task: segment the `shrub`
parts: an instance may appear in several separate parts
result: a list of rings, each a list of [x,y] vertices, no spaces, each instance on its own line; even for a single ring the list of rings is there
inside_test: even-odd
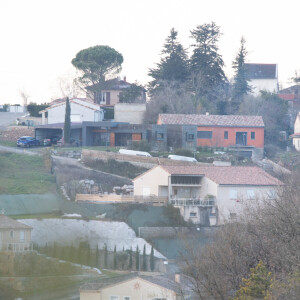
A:
[[[149,152],[151,149],[151,147],[148,141],[144,140],[140,140],[142,141],[132,141],[129,146],[129,149],[134,150],[140,151],[144,151]]]
[[[194,157],[194,155],[192,151],[187,149],[176,149],[174,153],[176,155],[178,155],[190,157]]]

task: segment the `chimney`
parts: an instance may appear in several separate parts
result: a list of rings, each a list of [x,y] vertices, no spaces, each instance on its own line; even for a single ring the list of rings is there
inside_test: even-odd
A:
[[[124,76],[124,82],[126,82],[126,76]]]
[[[208,117],[209,113],[210,112],[206,112],[205,116],[206,114]]]
[[[175,282],[179,284],[180,284],[180,273],[175,273]]]

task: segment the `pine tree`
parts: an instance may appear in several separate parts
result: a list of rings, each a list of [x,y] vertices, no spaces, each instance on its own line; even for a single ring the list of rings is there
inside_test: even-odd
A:
[[[146,249],[146,245],[144,245],[143,252],[143,266],[142,267],[143,271],[147,271],[147,262]]]
[[[139,257],[139,249],[137,245],[136,249],[136,253],[135,257],[136,263],[136,271],[139,271],[140,264]]]
[[[152,69],[149,69],[148,75],[153,78],[148,87],[150,94],[152,94],[156,91],[162,89],[166,80],[167,82],[174,81],[182,83],[186,82],[189,76],[188,61],[187,55],[186,51],[182,45],[178,40],[178,32],[173,28],[172,28],[169,35],[166,40],[161,53],[162,57],[156,68]]]
[[[194,47],[192,55],[190,59],[190,68],[192,80],[192,88],[195,94],[197,100],[202,106],[206,110],[219,113],[224,113],[224,109],[222,106],[224,101],[224,95],[228,85],[227,79],[223,70],[224,64],[222,57],[218,52],[219,49],[217,44],[221,35],[219,27],[213,22],[209,23],[206,23],[202,25],[198,25],[195,30],[191,30],[191,37],[195,39],[196,43],[192,45]]]
[[[236,113],[239,109],[240,104],[247,93],[251,91],[251,88],[248,83],[249,79],[249,77],[247,73],[247,69],[245,65],[246,57],[248,53],[245,47],[245,41],[244,37],[242,37],[240,42],[241,44],[240,48],[237,54],[235,59],[232,64],[233,69],[235,70],[235,74],[234,79],[232,91],[231,110],[232,113]]]
[[[151,248],[150,261],[150,268],[153,273],[155,266],[154,255],[154,251],[153,244]]]
[[[132,270],[133,263],[132,256],[132,247],[130,248],[129,259],[129,269]]]
[[[113,263],[113,267],[115,271],[117,268],[117,259],[116,250],[116,246],[115,244],[114,250]]]
[[[69,144],[70,143],[70,139],[71,123],[70,117],[71,115],[71,111],[69,99],[67,96],[66,103],[65,117],[64,128],[64,142],[65,144]]]

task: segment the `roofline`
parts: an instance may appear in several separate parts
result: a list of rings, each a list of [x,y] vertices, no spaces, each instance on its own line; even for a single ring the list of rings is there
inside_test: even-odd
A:
[[[160,167],[166,172],[171,175],[167,170],[163,169],[163,166],[161,165],[157,165],[155,166],[143,173],[139,175],[133,179],[131,180],[134,181],[140,177],[143,176],[153,170],[158,167]]]

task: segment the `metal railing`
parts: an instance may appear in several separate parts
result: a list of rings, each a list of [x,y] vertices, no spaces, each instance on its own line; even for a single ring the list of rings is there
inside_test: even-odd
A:
[[[216,205],[216,200],[214,199],[171,199],[170,202],[172,205],[185,206],[191,206],[208,207],[212,207]]]
[[[4,251],[19,252],[32,251],[33,249],[33,243],[31,242],[25,242],[23,243],[2,243],[0,248],[0,252],[1,250]]]

